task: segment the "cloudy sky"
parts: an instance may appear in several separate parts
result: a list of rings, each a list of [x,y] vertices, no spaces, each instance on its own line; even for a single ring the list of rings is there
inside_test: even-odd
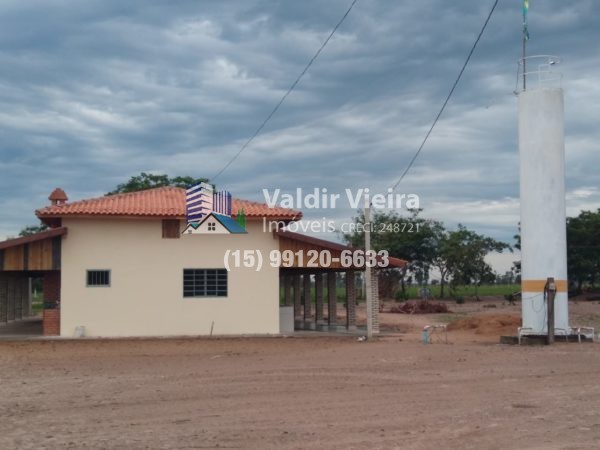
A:
[[[349,5],[350,0],[137,1],[45,1],[3,0],[0,4],[0,238],[16,234],[23,225],[36,223],[32,210],[45,204],[52,188],[62,186],[72,200],[101,195],[140,171],[211,177],[235,154],[289,87]],[[364,187],[383,192],[397,180],[428,129],[480,28],[493,1],[423,1],[359,0],[344,24],[265,130],[216,183],[240,197],[262,201],[262,189],[328,188],[331,193]],[[518,219],[518,172],[515,99],[516,61],[520,54],[521,0],[502,0],[450,104],[417,163],[399,187],[399,193],[418,193],[424,213],[453,225],[459,222],[511,243]],[[600,206],[600,193],[597,181],[600,104],[599,1],[531,0],[529,52],[561,55],[565,90],[568,214]],[[308,218],[348,219],[355,212],[349,207],[332,211],[305,211]]]

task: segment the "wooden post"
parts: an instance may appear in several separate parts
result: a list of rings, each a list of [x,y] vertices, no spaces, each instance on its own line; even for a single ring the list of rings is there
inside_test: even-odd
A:
[[[315,273],[315,302],[316,308],[315,317],[317,326],[321,326],[325,324],[324,318],[323,297],[323,275],[320,273]]]
[[[545,289],[546,296],[547,300],[547,329],[548,335],[547,339],[548,345],[554,344],[554,336],[555,332],[554,325],[554,313],[555,307],[554,303],[556,292],[556,287],[555,282],[553,277],[549,277],[546,284]]]
[[[292,276],[288,275],[284,275],[284,306],[291,306],[293,305],[292,294]]]
[[[296,327],[299,327],[302,320],[302,316],[301,293],[301,278],[299,274],[294,274],[293,277],[294,302],[294,316],[296,324]]]
[[[327,284],[328,306],[328,324],[331,330],[335,330],[337,326],[337,303],[336,280],[336,272],[327,272]]]
[[[310,274],[304,274],[303,279],[304,308],[304,322],[310,326],[310,324],[312,321],[312,304],[311,281]]]

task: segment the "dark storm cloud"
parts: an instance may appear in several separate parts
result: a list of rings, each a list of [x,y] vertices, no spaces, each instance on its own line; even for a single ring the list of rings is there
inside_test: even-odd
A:
[[[160,2],[74,1],[4,1],[0,6],[0,209],[0,236],[15,234],[23,224],[34,223],[33,209],[45,204],[52,187],[63,186],[72,199],[100,195],[141,170],[211,177],[238,150],[287,89],[347,7],[350,1],[201,1]],[[217,182],[239,196],[262,200],[262,188],[326,187],[335,192],[360,187],[383,191],[395,182],[420,143],[458,71],[492,2],[430,0],[415,2],[360,0],[340,30],[265,130]],[[400,186],[400,192],[420,194],[425,214],[453,223],[461,222],[509,241],[518,220],[518,178],[515,99],[516,63],[520,50],[520,1],[501,2],[446,112],[417,163]],[[600,56],[594,51],[600,34],[596,27],[600,4],[593,1],[566,2],[556,0],[531,3],[529,52],[561,54],[565,79],[569,212],[600,206],[596,175],[598,131],[595,121],[600,114]],[[338,221],[355,213],[349,209],[333,213]],[[320,218],[329,211],[306,211],[307,218]]]

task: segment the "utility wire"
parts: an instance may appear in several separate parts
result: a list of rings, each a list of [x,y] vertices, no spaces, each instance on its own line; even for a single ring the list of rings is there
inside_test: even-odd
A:
[[[495,1],[484,23],[482,28],[477,37],[458,75],[443,104],[421,144],[417,151],[400,177],[391,190],[395,190],[410,170],[421,152],[436,125],[446,107],[456,88],[473,54],[500,0],[495,0]]]
[[[353,0],[352,2],[342,17],[334,27],[328,36],[320,47],[304,68],[303,70],[280,100],[265,119],[248,140],[244,143],[240,149],[227,163],[223,168],[209,180],[213,181],[223,173],[241,154],[258,135],[278,110],[285,100],[298,84],[328,43],[345,20],[357,2],[359,0]]]

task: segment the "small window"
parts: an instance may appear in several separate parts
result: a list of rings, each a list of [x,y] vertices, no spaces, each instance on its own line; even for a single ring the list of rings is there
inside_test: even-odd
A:
[[[184,269],[183,274],[183,297],[226,297],[228,294],[228,273],[226,269]]]
[[[87,287],[106,287],[110,286],[110,270],[87,270]]]
[[[162,222],[162,237],[165,239],[176,239],[180,238],[180,225],[179,220],[164,219]]]
[[[216,223],[214,222],[209,222],[208,225],[208,231],[216,231]]]

